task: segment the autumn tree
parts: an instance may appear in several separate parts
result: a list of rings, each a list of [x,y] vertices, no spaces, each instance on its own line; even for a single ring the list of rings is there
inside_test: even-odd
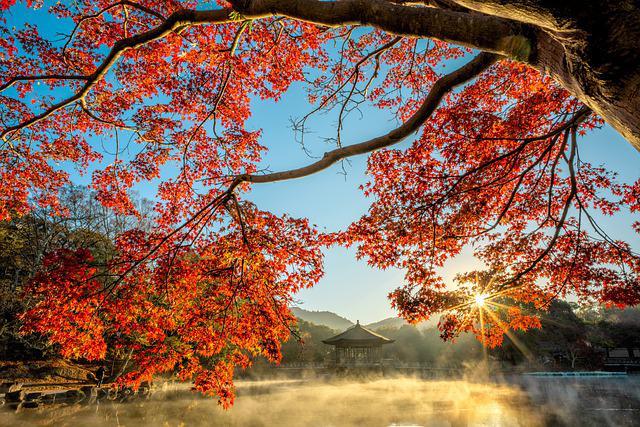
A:
[[[27,284],[41,269],[44,258],[54,251],[87,249],[103,264],[115,255],[114,239],[120,234],[131,229],[147,229],[151,224],[150,212],[148,202],[133,195],[132,199],[140,211],[140,217],[129,217],[115,214],[96,201],[92,193],[83,187],[67,186],[60,190],[60,202],[68,214],[63,216],[44,208],[35,208],[26,215],[16,217],[9,221],[0,221],[0,359],[54,356],[57,350],[49,346],[42,336],[20,334],[20,316],[31,303]]]
[[[317,282],[321,275],[321,246],[329,244],[355,245],[373,266],[404,268],[406,283],[391,295],[392,303],[405,318],[417,321],[441,312],[450,313],[441,324],[444,336],[455,337],[461,330],[474,330],[493,346],[501,341],[501,328],[535,326],[535,320],[519,310],[504,310],[490,318],[501,297],[542,308],[555,298],[571,294],[581,300],[620,305],[640,303],[640,259],[628,242],[613,240],[596,221],[595,211],[610,216],[626,210],[640,212],[640,183],[620,183],[613,172],[580,159],[581,135],[605,121],[640,150],[639,62],[640,9],[634,1],[442,0],[411,2],[384,0],[236,0],[217,4],[172,0],[43,2],[4,0],[0,44],[1,95],[0,220],[23,215],[40,205],[65,214],[57,196],[60,188],[70,180],[64,161],[92,171],[92,186],[103,206],[131,216],[138,213],[128,194],[136,184],[157,179],[166,170],[158,187],[154,229],[126,231],[116,239],[117,257],[99,268],[89,250],[53,252],[31,286],[42,302],[26,315],[26,329],[48,334],[69,357],[104,358],[106,341],[134,349],[137,370],[124,380],[134,384],[160,371],[177,370],[185,378],[194,378],[199,389],[216,393],[224,403],[232,402],[232,369],[259,354],[276,361],[294,320],[288,309],[292,293]],[[369,181],[363,192],[373,200],[368,213],[341,233],[322,235],[304,219],[275,216],[242,199],[252,185],[304,177],[353,156],[369,153]],[[338,116],[333,148],[318,160],[283,171],[260,171],[260,158],[271,142],[262,140],[260,129],[247,129],[252,99],[280,99],[296,81],[307,86],[311,109],[294,122],[295,137],[304,144],[309,116],[330,110]],[[364,103],[393,112],[401,124],[385,134],[365,141],[344,140],[345,117]],[[437,270],[469,244],[493,274],[454,289],[443,282]],[[28,19],[38,14],[55,23],[56,35],[41,21]],[[401,150],[393,146],[411,136],[409,148]],[[478,311],[474,293],[488,303]],[[24,25],[13,22],[27,15]]]

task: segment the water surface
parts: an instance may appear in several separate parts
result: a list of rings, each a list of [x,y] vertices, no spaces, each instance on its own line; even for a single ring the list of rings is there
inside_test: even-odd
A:
[[[85,406],[75,405],[54,408],[25,410],[16,413],[0,411],[0,425],[108,426],[413,426],[545,426],[549,425],[590,426],[613,426],[640,425],[640,401],[638,394],[640,378],[615,378],[557,379],[514,377],[497,381],[451,380],[426,380],[410,378],[387,378],[357,381],[350,380],[312,381],[293,380],[237,382],[238,394],[234,407],[227,411],[220,408],[214,399],[202,397],[189,391],[186,385],[170,385],[146,398],[124,403],[102,402],[96,405]]]

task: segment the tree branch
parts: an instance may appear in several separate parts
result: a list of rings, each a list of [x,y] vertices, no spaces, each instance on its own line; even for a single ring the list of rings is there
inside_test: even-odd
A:
[[[533,46],[530,39],[535,33],[535,29],[525,24],[499,17],[430,7],[417,7],[395,4],[385,0],[353,0],[331,1],[309,0],[230,0],[234,7],[246,17],[254,19],[274,15],[281,15],[300,20],[332,27],[351,25],[371,26],[399,36],[433,38],[526,61],[529,54],[523,55],[522,47],[513,44],[514,39]]]
[[[439,105],[445,95],[453,89],[477,76],[501,58],[497,55],[489,53],[481,53],[471,61],[460,68],[442,77],[434,83],[428,95],[419,109],[405,122],[400,126],[384,135],[359,143],[339,148],[325,153],[321,159],[306,166],[290,170],[260,175],[241,175],[236,178],[237,183],[233,187],[237,186],[242,182],[263,183],[294,179],[310,175],[325,169],[339,161],[352,156],[363,154],[391,146],[401,141],[419,129],[422,124],[427,120]]]
[[[66,52],[69,45],[72,41],[76,33],[84,22],[97,18],[106,13],[119,6],[128,6],[137,9],[161,20],[165,20],[165,17],[151,9],[131,1],[126,0],[122,0],[108,6],[93,14],[85,16],[78,20],[62,50],[63,57],[66,57]]]
[[[43,74],[45,75],[31,76],[27,76],[21,75],[12,77],[5,83],[0,86],[0,92],[4,91],[18,82],[25,81],[57,80],[88,80],[89,76],[79,75],[74,75],[52,74]]]
[[[565,2],[555,0],[450,0],[456,5],[485,14],[513,20],[542,27],[549,30],[559,31],[574,29],[575,21],[575,6],[569,2]],[[589,2],[585,2],[585,10],[589,10],[590,6],[595,7],[594,5],[588,5]],[[571,13],[567,13],[569,8]]]
[[[223,23],[234,22],[230,15],[231,9],[219,9],[221,10],[203,11],[182,10],[172,14],[160,25],[148,31],[117,41],[104,60],[91,75],[86,77],[87,81],[77,93],[51,106],[42,112],[13,126],[6,127],[0,134],[0,140],[7,140],[10,134],[31,126],[49,117],[56,112],[83,99],[97,83],[101,81],[110,69],[125,51],[129,50],[162,38],[174,31],[187,25],[209,23]],[[32,76],[33,81],[39,79]]]

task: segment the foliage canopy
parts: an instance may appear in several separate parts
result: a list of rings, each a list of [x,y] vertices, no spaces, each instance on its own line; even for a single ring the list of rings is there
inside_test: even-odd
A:
[[[136,368],[121,380],[136,385],[158,372],[177,370],[183,378],[194,378],[197,389],[217,394],[225,405],[233,401],[232,377],[234,366],[245,366],[258,354],[276,362],[294,320],[288,308],[296,290],[314,285],[322,275],[321,247],[332,244],[357,245],[359,254],[378,268],[398,267],[406,270],[406,283],[389,296],[403,317],[415,321],[446,311],[440,326],[445,338],[473,330],[490,346],[501,343],[504,328],[525,329],[540,323],[517,306],[499,306],[501,297],[543,308],[555,297],[573,294],[582,301],[626,306],[640,303],[640,259],[627,242],[614,240],[595,222],[595,212],[611,216],[623,210],[640,211],[640,183],[619,183],[614,172],[580,160],[580,136],[603,123],[594,109],[636,145],[638,134],[616,105],[594,98],[580,76],[568,76],[545,62],[559,21],[545,14],[517,14],[522,2],[487,2],[487,8],[477,11],[472,1],[425,1],[418,4],[380,0],[361,1],[269,0],[213,4],[174,0],[41,2],[2,0],[0,28],[0,137],[0,219],[8,220],[42,206],[63,215],[69,212],[60,202],[59,190],[70,181],[66,163],[85,171],[93,164],[92,185],[100,203],[121,215],[140,215],[129,194],[136,184],[158,179],[165,166],[177,171],[159,182],[152,229],[130,229],[115,236],[113,257],[101,262],[87,247],[51,252],[27,288],[36,302],[25,315],[25,330],[45,334],[69,357],[103,359],[109,345],[131,349]],[[321,234],[307,220],[274,215],[241,199],[252,185],[307,176],[351,156],[370,153],[365,193],[373,201],[367,214],[340,233]],[[331,109],[339,114],[334,149],[305,167],[266,173],[257,169],[267,145],[259,131],[246,129],[253,98],[279,100],[295,81],[306,84],[312,114]],[[345,116],[364,102],[393,112],[401,124],[380,137],[354,143],[341,137]],[[490,272],[463,275],[456,290],[446,287],[436,270],[470,244]],[[64,35],[53,40],[39,23],[14,27],[15,14],[39,7]],[[475,293],[486,294],[493,303],[484,319],[472,300]],[[295,123],[298,136],[304,136],[307,115]],[[408,150],[392,146],[414,134]],[[122,154],[125,144],[137,154],[128,158]],[[500,17],[502,3],[514,7]],[[577,44],[565,50],[569,56],[578,51]]]

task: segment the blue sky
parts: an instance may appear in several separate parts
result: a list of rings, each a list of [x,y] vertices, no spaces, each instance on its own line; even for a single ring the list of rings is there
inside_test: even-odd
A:
[[[342,229],[365,213],[369,203],[357,186],[365,182],[366,155],[349,160],[345,165],[346,176],[338,165],[312,176],[297,180],[255,186],[249,196],[260,208],[297,217],[307,217],[323,230],[332,231]],[[368,267],[365,260],[356,261],[354,249],[333,248],[326,250],[325,276],[315,288],[300,292],[297,297],[301,307],[314,310],[329,310],[349,318],[367,323],[394,315],[385,295],[403,282],[403,271],[392,269],[382,271]],[[300,85],[295,85],[278,103],[256,100],[248,128],[263,128],[263,144],[270,148],[261,165],[275,171],[299,166],[312,161],[296,143],[289,125],[291,117],[300,117],[312,109]],[[623,181],[632,182],[640,176],[640,154],[608,126],[583,138],[581,142],[581,156],[594,164],[602,164],[618,172]],[[362,107],[362,117],[356,113],[346,122],[343,137],[343,144],[358,142],[383,133],[397,125],[390,112],[385,112],[369,107]],[[330,148],[322,138],[335,136],[335,115],[318,115],[310,123],[312,133],[306,136],[307,147],[318,156]],[[629,225],[632,221],[630,215],[622,214],[612,218],[604,218],[601,223],[612,236],[631,240],[636,249],[640,249],[640,242],[637,235],[633,235]],[[450,281],[457,272],[476,268],[478,264],[468,250],[445,266],[443,274]],[[57,31],[62,31],[59,25],[53,25],[44,8],[36,12],[32,20],[54,38]],[[155,183],[137,187],[143,197],[153,198]],[[19,27],[27,19],[19,8],[10,19]],[[89,178],[76,175],[72,179],[79,183],[87,183]]]

